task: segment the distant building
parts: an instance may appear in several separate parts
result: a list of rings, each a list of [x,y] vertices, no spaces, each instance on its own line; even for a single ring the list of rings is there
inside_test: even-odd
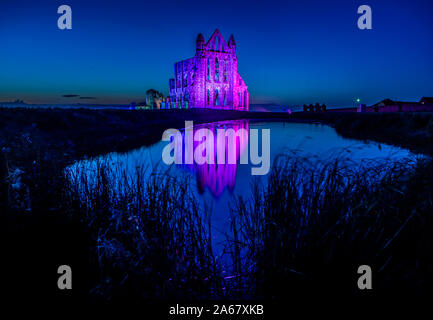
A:
[[[196,43],[196,53],[194,57],[181,61],[175,63],[175,77],[169,80],[169,89],[170,95],[167,100],[166,108],[213,108],[243,110],[249,110],[249,97],[248,88],[244,81],[238,72],[238,62],[236,54],[236,44],[232,34],[227,43],[217,28],[206,43],[204,37],[201,33],[197,36]]]
[[[425,105],[433,105],[433,97],[422,97],[420,101],[420,104]]]
[[[433,111],[433,103],[430,102],[432,98],[423,97],[419,102],[414,102],[400,101],[389,99],[385,99],[369,107],[367,111],[384,112],[412,112],[429,111]]]

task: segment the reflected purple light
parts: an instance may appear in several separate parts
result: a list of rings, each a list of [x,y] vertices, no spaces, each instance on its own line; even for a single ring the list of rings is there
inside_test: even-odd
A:
[[[213,155],[214,159],[213,164],[206,163],[202,164],[183,164],[177,166],[185,167],[194,172],[196,176],[199,193],[203,193],[207,187],[214,197],[219,197],[226,188],[232,193],[235,183],[237,167],[240,158],[244,153],[248,151],[248,121],[244,120],[233,121],[219,122],[215,124],[197,125],[193,127],[193,134],[202,128],[206,128],[212,132],[214,141],[213,146],[214,146]],[[185,141],[185,132],[182,130],[182,141],[179,140],[175,141],[176,145],[183,149],[183,159],[182,163],[186,163],[185,159],[189,157],[187,145]],[[198,141],[194,141],[193,150],[202,142]],[[234,157],[235,161],[229,161],[229,157]],[[229,134],[231,129],[235,134]],[[222,158],[226,160],[221,164]]]

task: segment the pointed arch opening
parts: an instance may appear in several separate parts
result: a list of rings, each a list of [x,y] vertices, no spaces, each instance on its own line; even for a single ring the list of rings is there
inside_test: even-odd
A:
[[[207,73],[206,71],[207,76],[207,80],[210,80],[210,60],[211,59],[207,58]]]
[[[219,106],[219,91],[217,88],[215,91],[215,106]]]
[[[215,59],[215,81],[219,81],[219,61],[217,57]]]

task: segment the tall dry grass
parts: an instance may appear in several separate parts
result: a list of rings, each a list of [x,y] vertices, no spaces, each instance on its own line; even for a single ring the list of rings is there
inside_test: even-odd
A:
[[[210,212],[195,197],[188,177],[180,178],[173,176],[168,172],[149,174],[145,167],[137,167],[132,175],[119,168],[100,161],[94,166],[95,174],[90,175],[87,167],[76,167],[68,173],[69,180],[64,199],[73,215],[81,214],[85,222],[94,233],[96,244],[95,252],[98,260],[101,280],[99,285],[93,290],[93,294],[109,297],[133,296],[151,298],[180,298],[185,299],[220,298],[222,293],[221,286],[220,267],[213,254],[211,241]]]
[[[338,161],[325,163],[318,167],[305,166],[300,160],[282,157],[276,161],[267,186],[255,185],[251,199],[240,198],[234,203],[232,211],[232,235],[227,239],[235,262],[236,270],[254,296],[277,299],[296,295],[309,297],[317,295],[324,297],[331,295],[347,296],[361,294],[357,286],[357,267],[367,263],[373,270],[375,294],[432,294],[433,273],[433,163],[428,160],[405,160],[397,163],[367,165],[363,169],[341,166]]]

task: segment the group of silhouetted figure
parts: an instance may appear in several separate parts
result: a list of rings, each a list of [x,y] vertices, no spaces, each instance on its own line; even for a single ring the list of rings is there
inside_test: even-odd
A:
[[[317,103],[314,106],[313,104],[307,105],[303,104],[303,111],[306,112],[326,112],[326,106],[325,104],[319,105],[321,104]]]

